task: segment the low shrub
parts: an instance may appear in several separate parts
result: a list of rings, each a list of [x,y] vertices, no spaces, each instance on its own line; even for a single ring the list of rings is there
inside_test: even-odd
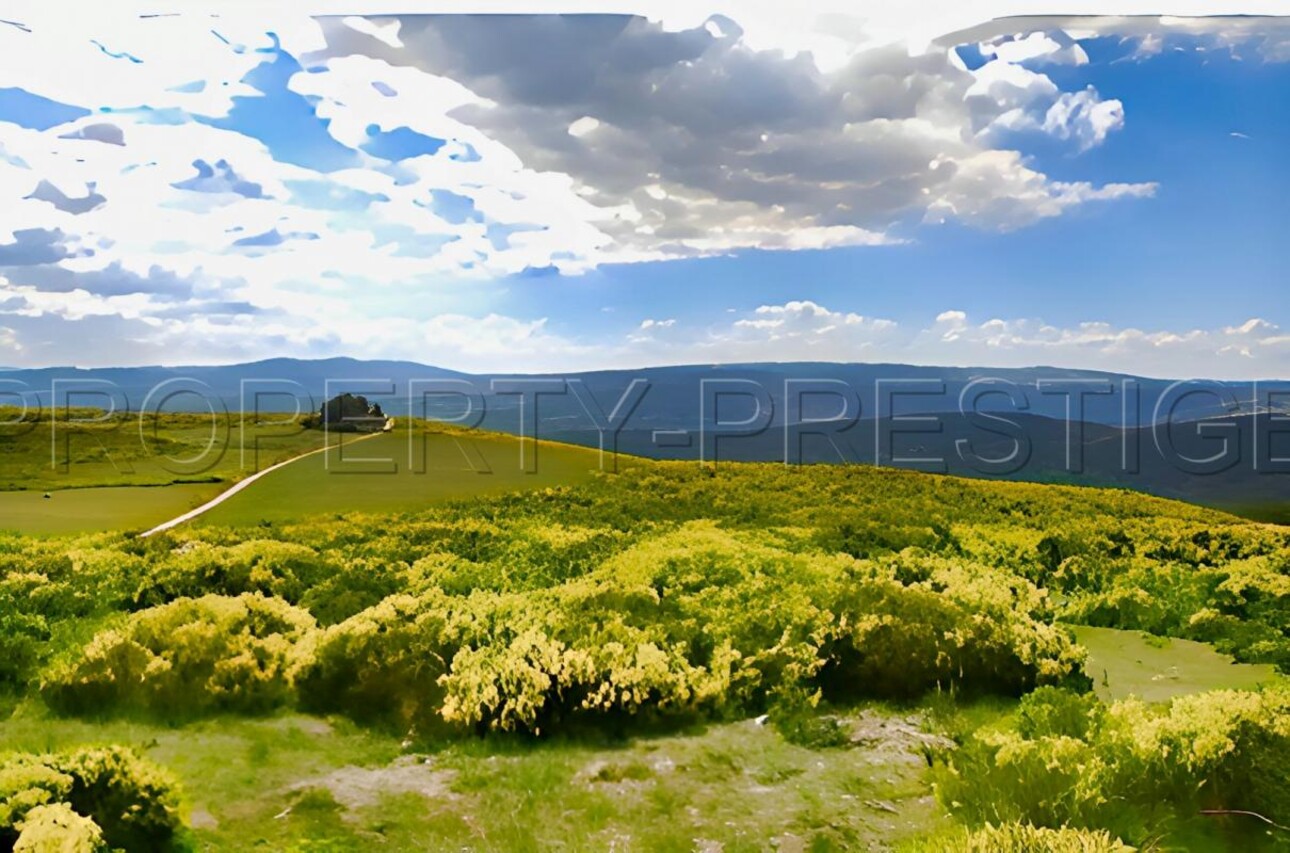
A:
[[[1137,848],[1129,846],[1105,831],[1077,829],[1067,827],[1057,828],[1039,827],[1025,823],[1004,823],[997,825],[987,824],[980,829],[932,842],[926,842],[914,845],[911,850],[920,853],[1133,853]]]
[[[180,827],[178,786],[168,774],[125,748],[89,748],[68,754],[14,755],[0,760],[0,849],[29,850],[97,850],[109,848],[145,852],[170,850]]]
[[[932,690],[1019,695],[1040,684],[1088,685],[1081,669],[1084,655],[1065,629],[1052,624],[1045,593],[1019,577],[969,563],[937,557],[902,555],[879,565],[870,577],[857,576],[843,586],[829,609],[838,615],[819,679],[830,699],[866,696],[913,698]],[[921,564],[916,573],[926,579],[904,584],[894,578],[901,572],[909,572],[911,563]]]
[[[181,598],[215,594],[234,596],[256,592],[298,603],[307,591],[334,574],[338,569],[313,549],[303,545],[275,540],[253,539],[229,545],[219,545],[199,541],[186,543],[157,562],[140,582],[134,594],[134,606],[141,608],[159,605]]]
[[[296,646],[316,625],[310,615],[284,602],[254,594],[234,598],[215,596],[180,600],[132,615],[122,626],[102,631],[75,657],[52,668],[45,676],[41,692],[52,707],[64,713],[95,714],[130,710],[155,716],[176,718],[221,711],[262,712],[284,703],[290,696]]]
[[[1016,731],[987,731],[973,737],[938,772],[938,793],[947,806],[971,825],[1021,821],[1044,827],[1104,828],[1129,841],[1143,842],[1179,815],[1195,815],[1204,809],[1253,811],[1281,825],[1290,824],[1290,768],[1283,758],[1290,753],[1290,689],[1282,686],[1256,691],[1220,691],[1177,698],[1169,707],[1150,706],[1136,700],[1117,702],[1098,713],[1076,697],[1047,693],[1022,703]]]
[[[41,663],[51,634],[47,620],[41,615],[12,611],[0,611],[0,685],[13,687],[25,685]]]
[[[1041,687],[1022,698],[1018,708],[1016,722],[1018,733],[1023,737],[1032,740],[1041,737],[1067,737],[1087,740],[1099,730],[1105,714],[1105,706],[1091,693],[1079,693],[1069,690],[1051,687]]]
[[[451,616],[443,596],[430,596],[420,599],[405,595],[393,597],[336,625],[319,632],[312,654],[303,662],[296,681],[300,703],[306,710],[343,713],[361,721],[423,730],[435,724],[444,692],[439,683],[454,650],[446,642],[445,630]]]
[[[78,814],[65,804],[38,806],[30,811],[19,826],[20,833],[13,846],[14,853],[101,853],[110,849],[104,839],[102,831],[93,820]]]
[[[0,759],[0,849],[13,842],[16,837],[18,827],[31,809],[65,801],[69,795],[74,779],[69,775],[58,770],[49,763],[34,756],[17,755]]]
[[[334,572],[305,591],[299,601],[300,606],[308,610],[321,625],[333,625],[376,605],[388,597],[402,591],[406,581],[399,569],[407,570],[405,566],[359,557],[346,562],[336,568]]]
[[[706,523],[695,523],[636,543],[588,574],[547,589],[453,595],[438,589],[395,597],[322,632],[298,682],[305,707],[422,728],[445,723],[468,729],[544,732],[576,719],[593,718],[604,723],[631,718],[758,713],[804,694],[906,698],[939,687],[1020,693],[1038,683],[1078,680],[1079,652],[1063,629],[1046,624],[1043,594],[1022,580],[929,557],[925,580],[907,585],[894,579],[894,567],[842,557],[792,553]]]
[[[67,802],[76,812],[92,819],[102,830],[104,838],[112,848],[143,852],[167,850],[180,826],[180,798],[177,784],[169,774],[124,747],[107,747],[81,750],[54,760],[55,768],[73,778],[72,786],[67,795]]]

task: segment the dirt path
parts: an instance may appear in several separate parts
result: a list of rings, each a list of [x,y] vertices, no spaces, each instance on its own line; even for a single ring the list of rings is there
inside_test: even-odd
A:
[[[331,448],[325,444],[323,447],[312,450],[266,468],[239,481],[230,488],[198,507],[140,534],[140,538],[146,538],[173,528],[189,521],[209,511],[248,487],[261,478],[277,470],[310,456],[325,452]],[[392,431],[393,419],[389,420],[381,432],[371,433],[352,440],[351,444]]]

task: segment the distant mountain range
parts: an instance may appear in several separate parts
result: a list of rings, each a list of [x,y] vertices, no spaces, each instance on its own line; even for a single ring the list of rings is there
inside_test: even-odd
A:
[[[343,358],[312,360],[281,358],[241,364],[210,366],[91,368],[57,367],[30,369],[0,367],[0,393],[23,391],[43,406],[50,406],[55,381],[62,390],[72,389],[87,406],[94,387],[110,390],[133,410],[158,402],[152,391],[169,382],[169,390],[202,387],[231,411],[243,409],[243,394],[272,391],[275,379],[290,384],[320,405],[324,398],[362,383],[367,397],[379,399],[386,411],[406,413],[410,381],[453,379],[472,382],[489,398],[492,379],[578,379],[608,410],[633,380],[644,379],[651,384],[639,417],[672,425],[689,423],[697,427],[701,380],[708,379],[760,382],[776,404],[775,423],[783,417],[784,381],[820,380],[847,385],[861,400],[864,417],[872,417],[879,386],[897,391],[900,413],[957,411],[963,390],[976,380],[997,379],[1012,383],[1027,394],[1027,414],[1064,419],[1069,401],[1059,386],[1042,391],[1040,383],[1084,384],[1083,420],[1117,426],[1125,421],[1123,390],[1126,382],[1137,388],[1136,422],[1148,424],[1158,419],[1157,406],[1164,398],[1175,419],[1259,413],[1266,391],[1290,411],[1290,379],[1249,382],[1202,380],[1169,393],[1178,381],[1103,372],[1044,367],[1024,368],[971,368],[811,362],[676,366],[553,374],[492,373],[472,374],[413,362]],[[205,403],[188,394],[169,400],[169,410],[206,411]],[[262,411],[291,411],[295,405],[285,396],[260,396]],[[995,411],[1014,411],[1016,407],[998,395],[981,403]],[[505,394],[495,401],[501,411],[511,407]],[[888,415],[886,398],[878,404],[878,416]],[[388,397],[380,396],[381,387],[396,389]],[[552,413],[562,408],[554,397]]]
[[[346,391],[362,394],[392,415],[410,414],[459,420],[479,427],[597,446],[606,421],[619,428],[617,446],[621,452],[659,458],[781,461],[878,463],[968,475],[1126,487],[1280,518],[1290,506],[1290,478],[1274,460],[1290,456],[1290,381],[1184,383],[1112,373],[1040,367],[1017,369],[947,368],[885,364],[793,363],[676,366],[560,374],[471,374],[409,362],[338,358],[321,360],[277,359],[229,366],[12,369],[0,375],[0,406],[22,393],[30,404],[104,406],[130,410],[207,411],[209,407],[270,413],[316,411],[325,399]],[[845,411],[845,420],[793,429],[805,422],[834,418]]]

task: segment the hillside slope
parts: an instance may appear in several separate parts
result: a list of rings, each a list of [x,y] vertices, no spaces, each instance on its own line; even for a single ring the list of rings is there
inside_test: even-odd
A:
[[[677,839],[714,838],[731,848],[776,832],[822,849],[855,848],[986,822],[1106,830],[1133,844],[1160,842],[1189,849],[1257,849],[1259,826],[1196,817],[1200,809],[1242,808],[1287,821],[1290,692],[1268,666],[1238,670],[1208,649],[1181,643],[1158,660],[1108,661],[1105,642],[1092,673],[1067,621],[1200,640],[1242,660],[1290,669],[1290,530],[1125,491],[981,481],[866,467],[641,462],[570,485],[451,499],[404,513],[320,513],[296,521],[184,526],[144,539],[123,533],[48,539],[0,534],[0,693],[15,711],[0,723],[0,745],[48,744],[45,766],[81,766],[83,746],[127,742],[175,770],[200,804],[188,829],[178,808],[156,813],[156,833],[178,832],[206,849],[241,849],[258,839],[271,848],[360,847],[388,831],[393,850],[474,846],[483,825],[494,849],[578,846],[589,838],[646,837],[659,820],[677,822]],[[316,499],[317,479],[307,471],[275,500],[298,507]],[[1093,679],[1106,690],[1177,697],[1170,706],[1095,697]],[[145,806],[181,801],[158,782]],[[33,758],[0,765],[13,779]],[[757,806],[773,794],[776,812]]]
[[[321,515],[332,516],[408,512],[426,509],[444,501],[582,483],[590,479],[599,466],[599,454],[584,447],[543,442],[536,443],[536,459],[525,459],[521,452],[534,453],[534,444],[509,435],[470,433],[440,427],[418,428],[410,434],[407,427],[367,439],[350,449],[351,440],[267,474],[251,488],[225,501],[196,521],[206,525],[236,525],[283,522]]]

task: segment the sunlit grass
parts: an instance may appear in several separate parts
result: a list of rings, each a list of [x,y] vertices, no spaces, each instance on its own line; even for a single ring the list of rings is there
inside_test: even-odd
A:
[[[581,483],[590,479],[601,463],[596,450],[538,441],[535,461],[532,457],[534,444],[509,436],[486,433],[470,434],[418,430],[411,434],[405,429],[356,442],[352,436],[343,437],[340,447],[299,460],[268,475],[200,518],[201,524],[237,526],[282,522],[315,516],[416,511],[447,500]]]
[[[590,734],[539,741],[509,737],[417,744],[338,720],[288,714],[265,718],[221,717],[174,727],[124,720],[92,722],[50,717],[37,702],[25,702],[0,727],[0,750],[47,751],[110,743],[130,746],[175,774],[183,787],[191,843],[196,849],[349,850],[379,845],[387,849],[570,850],[638,849],[686,851],[696,849],[757,850],[777,844],[788,849],[854,849],[887,844],[944,826],[946,819],[926,788],[926,763],[917,755],[879,753],[865,746],[816,750],[787,744],[771,727],[749,719],[621,740]]]
[[[1074,630],[1078,642],[1089,650],[1086,672],[1093,679],[1095,693],[1106,702],[1135,696],[1149,702],[1166,701],[1180,695],[1218,689],[1254,689],[1281,677],[1272,665],[1235,663],[1233,659],[1200,642],[1147,635],[1140,632],[1098,627],[1076,626]]]

